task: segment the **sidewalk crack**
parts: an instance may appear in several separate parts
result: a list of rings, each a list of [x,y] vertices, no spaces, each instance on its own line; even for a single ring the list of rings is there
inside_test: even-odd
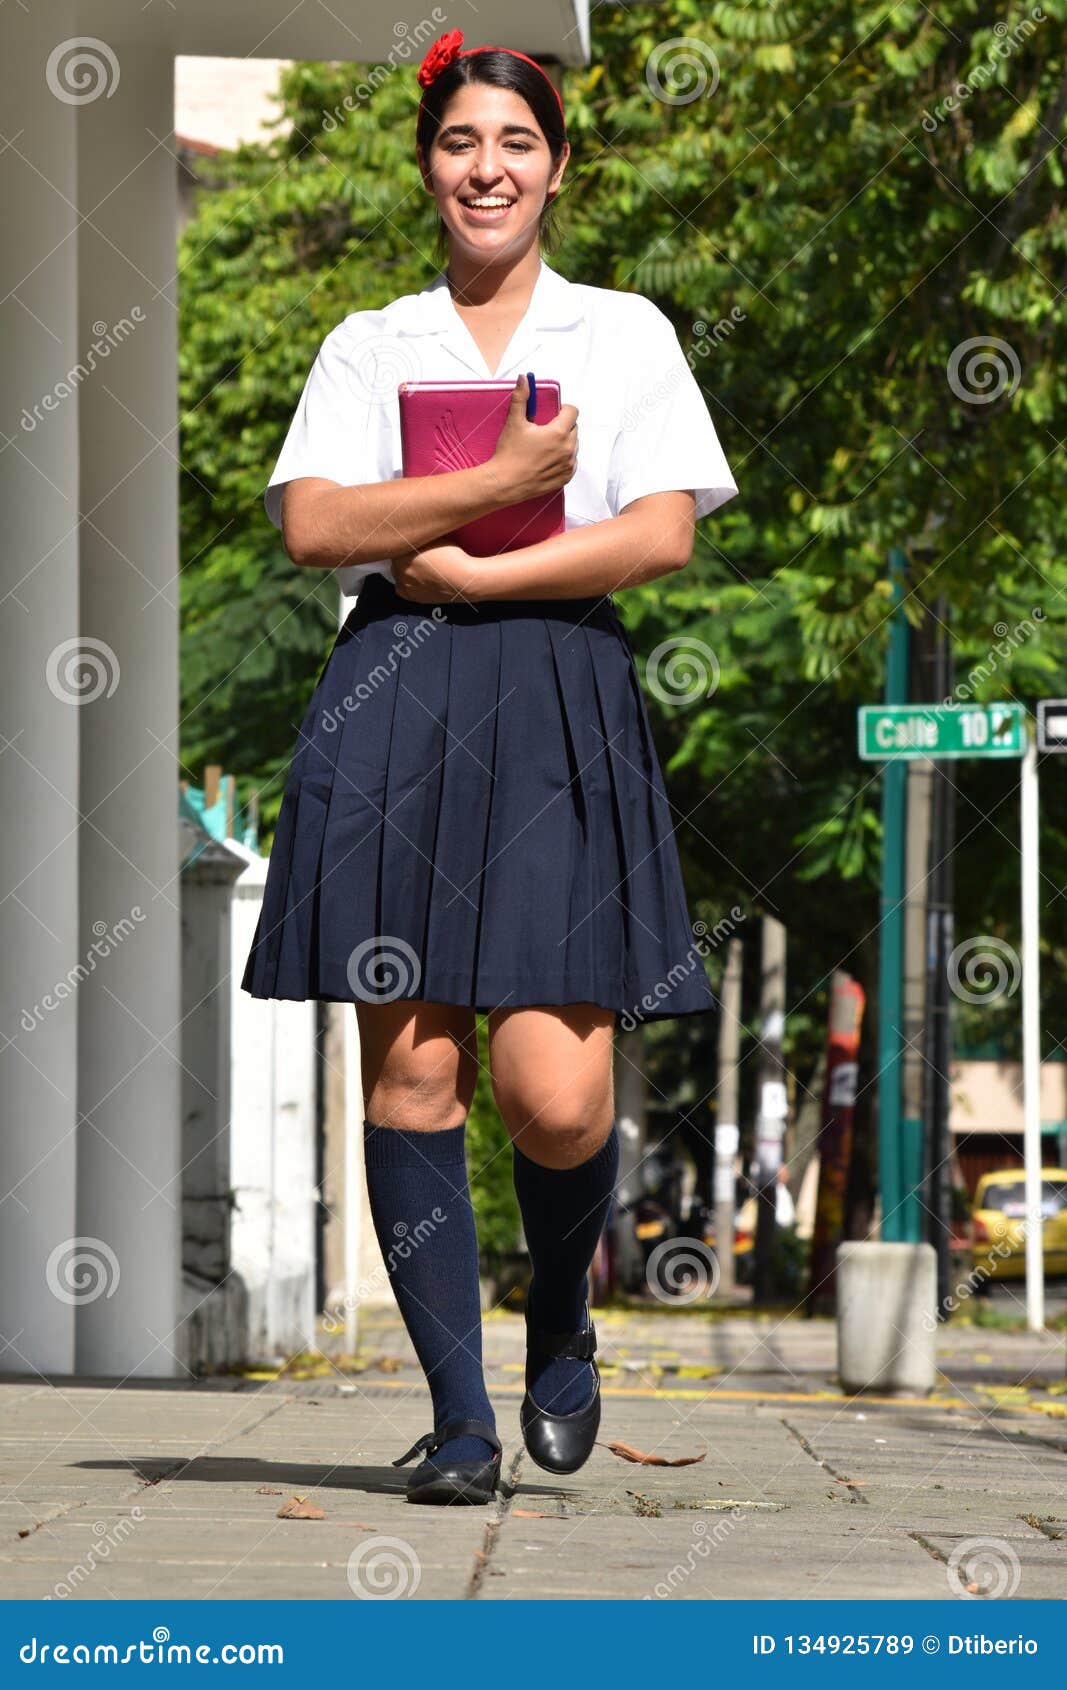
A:
[[[869,1498],[858,1489],[854,1481],[836,1470],[828,1461],[820,1456],[805,1436],[782,1416],[781,1423],[787,1431],[800,1445],[804,1452],[836,1481],[847,1488],[851,1502],[869,1506]]]
[[[521,1448],[513,1456],[506,1479],[502,1479],[497,1501],[487,1522],[481,1548],[474,1551],[474,1563],[464,1599],[473,1600],[479,1597],[484,1580],[489,1573],[491,1560],[503,1525],[511,1508],[517,1486],[523,1452]]]

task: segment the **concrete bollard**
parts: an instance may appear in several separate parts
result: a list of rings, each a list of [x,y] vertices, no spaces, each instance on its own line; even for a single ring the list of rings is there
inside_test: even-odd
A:
[[[868,1390],[930,1392],[936,1380],[937,1260],[933,1245],[851,1241],[839,1245],[836,1254],[838,1369],[841,1388],[849,1392]]]

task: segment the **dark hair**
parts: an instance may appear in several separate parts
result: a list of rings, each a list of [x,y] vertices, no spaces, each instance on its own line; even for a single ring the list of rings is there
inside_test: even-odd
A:
[[[558,163],[567,139],[566,127],[557,97],[545,73],[509,52],[490,49],[454,59],[435,79],[425,91],[417,122],[416,139],[428,164],[433,144],[452,96],[464,85],[478,83],[507,89],[519,95],[530,107],[546,139],[554,164]],[[539,230],[541,244],[549,253],[556,250],[560,240],[554,214],[555,206],[552,200],[542,209]],[[438,211],[435,235],[435,256],[440,261],[447,255],[447,233]]]

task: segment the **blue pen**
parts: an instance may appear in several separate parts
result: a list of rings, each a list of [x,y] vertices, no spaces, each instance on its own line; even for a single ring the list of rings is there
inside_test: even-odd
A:
[[[531,421],[535,420],[537,404],[536,381],[533,371],[527,371],[527,377],[529,390],[526,408],[526,420]]]

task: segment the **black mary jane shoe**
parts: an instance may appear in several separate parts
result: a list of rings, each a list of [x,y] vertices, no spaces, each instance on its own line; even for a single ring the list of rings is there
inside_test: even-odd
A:
[[[406,1488],[407,1500],[414,1503],[483,1505],[489,1503],[497,1488],[501,1471],[502,1445],[493,1428],[480,1419],[465,1418],[451,1420],[439,1430],[424,1435],[402,1456],[393,1462],[394,1467],[404,1465],[420,1452],[425,1452],[428,1457],[450,1440],[466,1435],[479,1437],[493,1446],[494,1454],[487,1460],[454,1461],[444,1465],[438,1465],[428,1458],[423,1460],[410,1476]]]
[[[520,1423],[527,1451],[538,1466],[549,1472],[565,1474],[578,1470],[587,1460],[595,1443],[601,1416],[600,1375],[594,1357],[597,1346],[595,1328],[586,1311],[587,1325],[577,1333],[551,1333],[533,1327],[527,1314],[527,1349],[529,1355],[548,1358],[565,1357],[592,1361],[594,1388],[589,1402],[576,1411],[560,1415],[541,1408],[526,1390],[520,1410]]]

